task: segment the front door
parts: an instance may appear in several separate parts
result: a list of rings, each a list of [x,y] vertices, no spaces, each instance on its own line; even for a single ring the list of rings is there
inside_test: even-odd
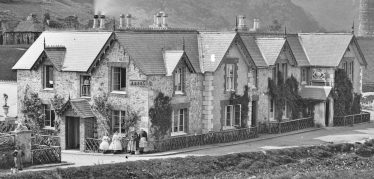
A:
[[[330,118],[329,119],[330,113],[330,101],[328,98],[325,104],[326,105],[325,116],[325,126],[328,127],[329,126]]]
[[[257,126],[257,119],[256,121],[257,117],[257,112],[256,114],[257,110],[257,101],[252,101],[252,110],[251,123],[251,127],[253,127]]]
[[[80,145],[80,135],[79,124],[80,118],[78,117],[66,117],[66,131],[65,135],[66,139],[66,149],[78,149],[79,151]]]

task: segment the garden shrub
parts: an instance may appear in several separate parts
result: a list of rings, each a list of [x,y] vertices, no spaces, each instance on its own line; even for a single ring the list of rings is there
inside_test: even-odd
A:
[[[1,151],[0,154],[0,168],[3,169],[9,169],[13,167],[14,166],[14,162],[12,154],[13,151],[9,150],[7,151]]]

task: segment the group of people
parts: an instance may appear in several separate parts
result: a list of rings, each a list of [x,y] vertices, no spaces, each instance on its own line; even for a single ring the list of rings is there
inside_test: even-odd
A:
[[[102,141],[99,148],[105,154],[109,152],[113,152],[115,154],[121,153],[122,152],[124,147],[126,148],[127,147],[127,152],[131,154],[137,154],[137,150],[140,154],[144,154],[144,150],[147,146],[147,133],[143,130],[141,130],[139,134],[135,132],[135,131],[129,134],[128,142],[127,146],[123,146],[122,145],[121,140],[123,138],[119,135],[118,131],[115,132],[112,137],[111,143],[110,144],[110,139],[107,135],[102,137]]]

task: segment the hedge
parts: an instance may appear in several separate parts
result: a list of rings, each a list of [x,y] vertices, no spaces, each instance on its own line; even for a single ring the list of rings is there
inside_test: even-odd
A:
[[[231,178],[235,176],[234,178],[243,178],[254,175],[274,174],[277,170],[281,171],[282,166],[286,171],[292,164],[295,168],[299,167],[307,169],[314,165],[307,162],[300,166],[300,161],[305,161],[310,160],[316,163],[322,162],[321,166],[330,164],[326,161],[339,155],[353,155],[363,157],[371,157],[374,153],[373,140],[364,144],[340,144],[321,146],[304,147],[258,152],[241,153],[222,156],[210,156],[196,157],[161,159],[145,161],[137,161],[113,164],[108,164],[91,166],[77,167],[34,172],[24,172],[13,175],[5,175],[2,177],[11,178],[23,179],[44,178],[136,178],[202,178],[215,176],[219,178]],[[344,163],[337,157],[338,164]]]
[[[13,167],[14,167],[14,163],[13,156],[12,157],[13,150],[9,150],[5,151],[0,151],[0,169],[9,169]]]

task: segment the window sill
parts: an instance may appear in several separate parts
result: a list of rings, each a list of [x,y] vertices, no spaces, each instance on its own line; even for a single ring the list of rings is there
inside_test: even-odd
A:
[[[172,132],[171,135],[172,137],[179,136],[187,135],[187,133],[183,132]]]
[[[82,96],[79,98],[86,99],[91,99],[91,97],[89,96]]]
[[[55,128],[56,127],[52,127],[48,126],[43,128],[45,130],[53,130],[54,132]]]
[[[234,126],[223,126],[223,130],[231,130],[236,129]]]
[[[53,91],[55,89],[53,88],[45,88],[42,90],[47,91]]]
[[[184,92],[180,91],[175,91],[175,95],[184,95]]]
[[[128,93],[125,91],[112,91],[111,94],[116,94],[125,95]]]

